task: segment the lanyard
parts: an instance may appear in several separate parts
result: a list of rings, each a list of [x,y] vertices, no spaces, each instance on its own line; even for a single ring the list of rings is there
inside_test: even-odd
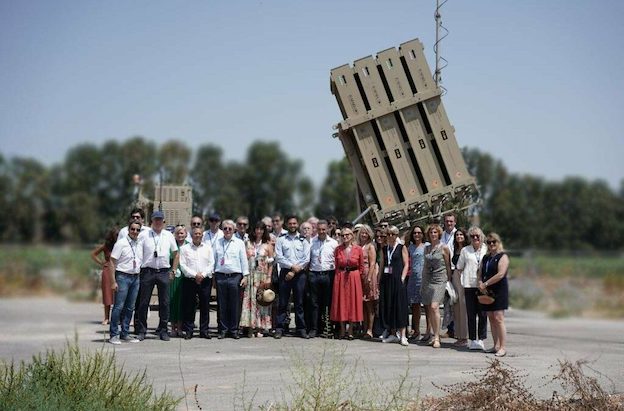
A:
[[[232,242],[231,238],[228,242],[227,246],[225,246],[225,240],[223,237],[222,242],[222,247],[224,251],[223,252],[223,258],[225,258],[227,251]]]
[[[388,258],[387,263],[390,264],[391,264],[391,260],[395,251],[397,246],[398,246],[398,243],[395,242],[394,247],[393,246],[391,253],[390,251],[390,247],[387,247],[387,254]]]
[[[158,237],[158,243],[155,239],[155,236],[153,231],[152,230],[150,234],[154,243],[154,250],[157,254],[158,250],[158,246],[160,241],[160,234]]]
[[[133,242],[129,236],[128,235],[127,240],[129,245],[131,249],[133,256],[133,268],[136,268],[136,255],[135,250],[132,244]],[[135,241],[135,245],[136,247],[136,243]]]
[[[320,263],[322,263],[322,253],[325,243],[327,240],[327,239],[321,242],[321,240],[317,239],[317,240],[320,244],[319,250],[318,261]]]

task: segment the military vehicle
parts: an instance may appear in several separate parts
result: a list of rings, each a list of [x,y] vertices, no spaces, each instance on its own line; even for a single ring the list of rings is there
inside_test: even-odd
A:
[[[344,119],[333,127],[338,131],[333,136],[340,139],[356,180],[363,211],[359,218],[369,215],[374,223],[384,220],[403,229],[417,221],[432,218],[449,209],[465,210],[478,201],[478,191],[475,179],[468,172],[455,136],[455,131],[448,119],[441,99],[442,91],[433,78],[423,52],[423,45],[417,38],[400,45],[399,49],[391,48],[378,52],[376,56],[368,56],[354,61],[353,65],[345,64],[331,70],[330,86]]]

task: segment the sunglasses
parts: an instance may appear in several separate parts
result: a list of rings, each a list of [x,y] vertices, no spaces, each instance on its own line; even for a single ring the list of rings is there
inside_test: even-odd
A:
[[[248,226],[248,223],[237,222],[237,224],[236,222],[237,226],[246,226],[244,227]]]
[[[141,216],[139,215],[132,215],[131,218],[136,219],[141,219]]]
[[[470,237],[473,239],[480,239],[480,236],[478,235],[471,235]]]
[[[414,232],[413,235],[418,235],[416,234],[420,235],[423,235],[423,233],[419,231],[420,232]]]
[[[132,228],[128,230],[130,231],[128,232],[140,232],[140,229]]]
[[[489,245],[497,244],[499,242],[496,240],[488,240],[485,242]]]
[[[224,231],[233,231],[233,228],[229,227],[225,227],[221,229]]]
[[[201,226],[202,223],[200,222],[192,222],[191,225],[194,226]]]

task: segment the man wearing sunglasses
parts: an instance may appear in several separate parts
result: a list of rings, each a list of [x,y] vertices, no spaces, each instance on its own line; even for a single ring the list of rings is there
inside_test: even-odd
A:
[[[128,219],[128,225],[120,229],[117,240],[119,240],[128,237],[128,227],[130,223],[134,222],[138,222],[141,226],[141,232],[149,230],[149,227],[144,225],[144,221],[145,213],[141,208],[135,207],[131,212]]]
[[[212,213],[208,219],[209,229],[204,232],[203,241],[204,242],[211,245],[214,253],[216,242],[221,238],[223,238],[223,232],[220,228],[220,224],[221,220],[220,215],[216,213]]]

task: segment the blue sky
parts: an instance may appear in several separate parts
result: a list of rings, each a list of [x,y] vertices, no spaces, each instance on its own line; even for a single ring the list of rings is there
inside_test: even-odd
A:
[[[328,86],[330,69],[418,37],[423,42],[430,65],[434,65],[435,1],[158,1],[38,1],[0,0],[0,152],[5,156],[32,156],[48,164],[62,161],[67,149],[85,141],[98,144],[109,139],[123,140],[138,135],[159,142],[178,138],[194,149],[210,141],[224,148],[226,159],[243,160],[247,148],[253,140],[277,140],[292,157],[304,160],[306,173],[319,185],[326,173],[327,163],[344,155],[338,141],[332,138],[332,125],[343,119]],[[556,180],[568,175],[605,180],[616,189],[624,177],[622,127],[618,122],[624,116],[624,1],[465,1],[449,0],[442,9],[443,23],[451,31],[442,44],[443,55],[450,63],[443,73],[443,84],[448,90],[443,100],[460,146],[478,147],[500,159],[513,172],[533,174]]]

